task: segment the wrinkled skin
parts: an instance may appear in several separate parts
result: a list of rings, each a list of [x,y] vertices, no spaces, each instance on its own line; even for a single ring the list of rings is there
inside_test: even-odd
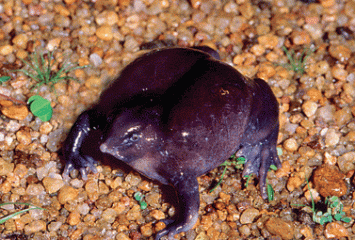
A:
[[[183,48],[172,48],[156,50],[142,56],[125,68],[114,84],[102,94],[100,102],[91,109],[81,114],[71,130],[63,148],[66,161],[65,175],[73,169],[79,169],[85,180],[88,168],[96,173],[94,158],[81,150],[85,144],[97,145],[103,153],[114,156],[117,161],[123,161],[142,174],[163,184],[171,184],[177,192],[179,203],[176,221],[166,220],[167,227],[155,235],[157,240],[166,235],[170,239],[174,239],[175,234],[191,229],[198,219],[199,201],[199,194],[197,178],[220,165],[235,152],[246,157],[244,175],[254,173],[260,177],[260,186],[262,197],[267,198],[265,183],[268,169],[271,164],[281,166],[276,151],[276,144],[278,133],[278,103],[269,86],[261,79],[247,79],[232,67],[219,61],[219,53],[205,47],[199,50]],[[87,140],[96,131],[101,137],[100,142],[91,142]]]

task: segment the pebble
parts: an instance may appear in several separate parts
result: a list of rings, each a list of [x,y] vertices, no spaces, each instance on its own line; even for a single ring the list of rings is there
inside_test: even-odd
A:
[[[327,147],[334,146],[338,144],[340,139],[340,134],[335,130],[337,129],[332,128],[330,130],[329,128],[325,136],[325,144]]]
[[[43,220],[36,220],[29,223],[29,224],[25,226],[24,230],[25,234],[30,235],[37,232],[44,231],[46,230],[46,222]]]
[[[64,184],[63,180],[62,180],[60,175],[58,174],[56,178],[49,177],[45,177],[42,181],[43,185],[48,193],[51,194],[56,192],[60,190],[64,185]]]
[[[355,157],[355,153],[354,151],[350,151],[350,152],[345,153],[339,157],[337,162],[340,170],[344,173],[346,173],[350,171],[355,170],[355,160],[354,162]]]
[[[324,197],[332,196],[336,196],[340,197],[346,194],[347,190],[347,187],[345,181],[344,182],[345,175],[338,170],[335,166],[323,165],[322,166],[318,168],[314,171],[313,178],[314,185],[318,192]]]
[[[10,54],[13,53],[13,49],[14,50],[12,45],[2,45],[4,46],[0,46],[0,55],[1,55],[5,56]]]
[[[306,31],[293,31],[291,35],[291,38],[294,44],[299,45],[309,45],[311,41],[311,39],[309,35]]]
[[[283,144],[283,146],[286,150],[290,152],[294,152],[297,151],[297,150],[299,146],[299,145],[295,139],[294,138],[290,138],[286,140],[285,140]]]
[[[258,210],[254,208],[249,208],[245,210],[244,210],[240,217],[240,223],[243,224],[248,224],[252,223],[259,214],[259,210]]]
[[[111,41],[113,38],[112,27],[109,25],[103,25],[98,28],[97,28],[96,32],[96,36],[101,39],[107,41]]]
[[[316,112],[318,108],[318,106],[316,102],[310,100],[305,102],[302,105],[302,109],[305,114],[308,118],[314,115]]]
[[[15,36],[12,41],[14,45],[15,45],[19,48],[25,49],[27,46],[28,40],[29,40],[27,35],[25,34],[20,34],[16,36]]]
[[[329,239],[335,238],[337,239],[345,237],[349,237],[349,233],[345,227],[340,224],[336,222],[331,222],[326,225],[324,235]]]
[[[263,46],[267,49],[271,49],[275,48],[278,44],[278,40],[277,36],[274,35],[270,33],[259,37],[258,36],[258,40],[259,44]]]
[[[18,130],[20,131],[16,132],[16,137],[19,142],[24,145],[28,145],[32,142],[31,137],[31,135],[29,131],[25,130]]]
[[[4,107],[1,109],[2,114],[9,118],[19,120],[21,121],[25,119],[27,116],[29,112],[27,106],[23,105],[14,105],[10,106]]]
[[[334,58],[340,61],[341,62],[347,62],[351,55],[351,51],[346,47],[341,45],[331,45],[329,48],[329,54]]]
[[[0,158],[0,176],[4,176],[8,175],[8,174],[13,172],[14,167],[14,163],[9,162],[4,160],[5,159]]]
[[[60,190],[58,196],[58,200],[60,204],[64,204],[75,199],[78,195],[79,191],[70,186],[64,185]]]
[[[295,231],[294,227],[291,223],[278,218],[270,218],[270,219],[266,221],[265,226],[268,231],[272,234],[279,236],[283,239],[290,240],[294,238]]]
[[[68,216],[67,221],[69,225],[74,226],[78,225],[80,223],[81,219],[80,218],[80,214],[76,211],[71,212]]]

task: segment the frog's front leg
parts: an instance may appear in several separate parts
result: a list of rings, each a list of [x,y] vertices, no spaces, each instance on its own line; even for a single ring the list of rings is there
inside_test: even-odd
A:
[[[94,164],[97,163],[92,157],[87,155],[82,155],[81,148],[85,140],[89,135],[90,133],[95,127],[91,120],[93,117],[92,111],[89,110],[84,112],[80,115],[70,131],[70,132],[64,144],[63,149],[63,154],[65,159],[65,163],[64,176],[67,177],[72,170],[77,169],[79,170],[83,179],[86,180],[87,178],[87,168],[89,168],[92,172],[96,173],[97,172],[96,168]]]
[[[155,240],[160,240],[163,236],[167,236],[169,240],[175,239],[173,235],[190,230],[198,220],[198,214],[200,202],[199,197],[199,187],[198,182],[196,177],[194,176],[189,177],[187,173],[177,178],[173,179],[172,183],[177,192],[178,196],[179,203],[179,208],[177,212],[178,215],[176,220],[171,223],[164,229],[157,234]],[[169,220],[164,222],[170,222]]]

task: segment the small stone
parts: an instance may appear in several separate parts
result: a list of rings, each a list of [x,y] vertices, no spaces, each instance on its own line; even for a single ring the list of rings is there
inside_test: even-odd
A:
[[[325,232],[324,233],[327,239],[334,239],[332,238],[338,239],[349,236],[349,233],[345,227],[340,224],[336,222],[330,222],[332,223],[328,223],[325,228]]]
[[[254,208],[249,208],[244,211],[243,212],[240,217],[240,220],[241,224],[248,224],[252,223],[259,214],[259,210],[258,210]]]
[[[81,220],[80,219],[80,214],[76,211],[74,211],[70,213],[67,219],[68,224],[72,226],[75,226],[79,224]]]
[[[142,218],[140,206],[138,205],[133,206],[130,210],[129,210],[125,216],[126,216],[127,220],[132,221],[136,221],[138,219]]]
[[[90,200],[94,201],[98,199],[99,193],[99,187],[97,181],[93,180],[88,180],[85,185],[85,189],[87,193]]]
[[[98,67],[103,61],[101,57],[96,53],[94,53],[89,56],[90,60],[91,63],[96,67]]]
[[[102,217],[102,219],[106,221],[106,222],[111,224],[112,223],[114,222],[116,217],[117,217],[118,214],[117,213],[114,209],[110,208],[108,208],[104,210],[101,217]]]
[[[49,40],[47,45],[47,49],[50,51],[54,51],[54,50],[59,48],[61,41],[61,39],[59,38],[55,38],[50,40]]]
[[[160,199],[161,197],[159,193],[155,192],[150,192],[146,194],[145,199],[148,205],[153,207],[157,208],[161,207],[160,203]]]
[[[250,19],[252,18],[254,14],[254,9],[252,4],[247,1],[246,2],[240,5],[239,8],[240,12],[244,18],[245,17],[246,19]]]
[[[334,115],[337,126],[340,127],[346,124],[352,120],[353,118],[350,109],[346,107],[346,108],[341,109],[337,111],[336,111]]]
[[[44,187],[40,184],[30,184],[27,186],[26,193],[32,196],[38,196],[44,194],[45,190],[44,192]]]
[[[63,180],[62,180],[60,175],[55,178],[49,177],[45,177],[42,181],[45,188],[48,193],[51,194],[56,192],[60,190],[64,185],[64,184]]]
[[[283,239],[290,240],[294,238],[294,228],[293,224],[288,222],[281,219],[272,217],[268,220],[267,221],[265,224],[266,229],[272,234],[279,236]]]
[[[109,25],[104,25],[100,26],[96,31],[96,34],[98,38],[103,39],[101,40],[109,41],[113,39],[113,35],[111,26]]]
[[[332,146],[333,146],[337,145],[340,139],[340,135],[335,129],[331,128],[330,130],[329,128],[325,136],[325,144],[327,147]]]
[[[346,80],[348,73],[346,70],[337,66],[333,66],[331,69],[331,70],[333,77],[341,81],[346,81]]]
[[[13,46],[9,45],[2,45],[4,46],[0,46],[0,55],[4,55],[5,56],[11,54],[13,51]]]
[[[295,139],[293,138],[288,138],[290,139],[286,139],[283,144],[283,146],[286,150],[290,152],[294,152],[298,149],[299,145]]]
[[[14,45],[15,45],[19,48],[25,49],[27,47],[28,39],[27,35],[25,34],[20,34],[16,36],[15,36],[12,41]]]
[[[24,145],[28,145],[32,142],[31,139],[31,135],[29,131],[23,130],[18,130],[20,131],[16,132],[16,137],[19,142]]]
[[[67,202],[75,199],[78,195],[78,190],[77,190],[70,186],[65,186],[61,188],[58,195],[58,199],[59,203],[63,204],[67,203]]]
[[[342,45],[331,45],[329,48],[329,54],[333,57],[342,62],[347,62],[351,55],[351,50],[346,47]]]
[[[301,186],[305,181],[305,172],[298,172],[296,173],[290,177],[289,178],[287,182],[287,189],[291,192],[295,190],[296,189],[300,188]]]
[[[48,224],[48,230],[51,232],[55,232],[59,230],[63,223],[61,222],[55,221]]]
[[[258,42],[263,46],[268,49],[272,49],[276,47],[278,43],[278,39],[276,35],[269,33],[271,34],[268,34],[258,37]]]
[[[299,45],[306,45],[310,44],[311,40],[310,36],[309,35],[306,31],[293,31],[291,35],[291,38],[294,44]]]
[[[302,109],[305,114],[308,118],[312,116],[316,113],[318,107],[317,103],[314,102],[309,100],[309,101],[304,102],[302,105]]]
[[[153,235],[153,233],[152,222],[149,223],[142,226],[141,227],[140,229],[143,236],[145,237],[149,237]]]
[[[261,63],[259,67],[259,72],[257,74],[258,77],[262,79],[266,80],[270,78],[276,74],[276,71],[273,64],[269,63]]]
[[[307,95],[309,96],[310,100],[315,102],[320,101],[323,97],[321,91],[317,90],[319,89],[312,88],[307,91]]]
[[[42,220],[34,220],[36,221],[32,221],[27,225],[25,226],[24,231],[26,235],[30,235],[37,232],[44,231],[46,230],[46,222]]]
[[[164,212],[163,212],[160,210],[152,210],[150,213],[151,216],[157,220],[165,219],[165,215]]]
[[[64,0],[65,3],[69,5],[74,3],[77,1],[75,0]]]
[[[326,106],[319,108],[318,111],[317,115],[322,118],[325,122],[329,122],[333,120],[334,120],[334,116],[335,108],[333,105],[326,105]]]
[[[320,61],[315,64],[315,68],[314,69],[316,73],[320,75],[325,74],[330,70],[330,67],[328,62],[323,60],[324,61]]]
[[[317,168],[314,172],[313,177],[314,185],[318,192],[324,197],[332,196],[336,196],[340,197],[346,194],[347,190],[347,187],[345,181],[344,182],[345,175],[338,170],[335,166],[323,165],[321,167]]]
[[[350,171],[355,170],[355,160],[354,162],[355,156],[355,152],[353,151],[349,152],[348,152],[342,155],[338,158],[338,163],[337,161],[340,170],[345,173],[349,172]]]
[[[0,176],[5,176],[10,173],[12,173],[14,168],[14,163],[11,163],[2,159],[1,157],[0,159]]]
[[[320,0],[321,5],[325,8],[328,8],[333,6],[336,2],[335,0]]]
[[[52,131],[53,127],[54,126],[49,123],[50,122],[45,122],[40,126],[39,130],[41,134],[48,134]]]
[[[13,119],[20,120],[20,121],[25,119],[27,116],[29,112],[27,106],[23,105],[11,105],[13,106],[3,107],[1,110],[2,114],[3,114],[7,117]]]

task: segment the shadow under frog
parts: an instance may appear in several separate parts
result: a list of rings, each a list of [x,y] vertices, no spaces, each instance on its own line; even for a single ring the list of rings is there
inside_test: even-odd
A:
[[[249,79],[227,64],[220,61],[218,53],[206,46],[198,49],[186,48],[167,48],[155,50],[143,55],[127,66],[113,83],[101,96],[99,103],[81,114],[71,130],[63,147],[63,151],[66,162],[64,174],[68,175],[71,170],[78,169],[85,180],[87,176],[87,168],[96,173],[95,157],[85,153],[84,148],[99,148],[101,152],[112,156],[111,162],[124,162],[143,175],[167,185],[172,185],[177,192],[178,200],[177,216],[175,221],[168,220],[166,228],[156,234],[156,239],[166,236],[173,240],[175,234],[191,229],[198,219],[199,201],[199,186],[196,178],[217,167],[236,152],[247,159],[243,175],[254,173],[259,176],[261,194],[264,200],[267,196],[265,183],[268,169],[271,164],[281,165],[276,153],[276,144],[279,130],[278,113],[278,102],[266,82],[260,79]],[[92,141],[94,134],[97,141]]]

